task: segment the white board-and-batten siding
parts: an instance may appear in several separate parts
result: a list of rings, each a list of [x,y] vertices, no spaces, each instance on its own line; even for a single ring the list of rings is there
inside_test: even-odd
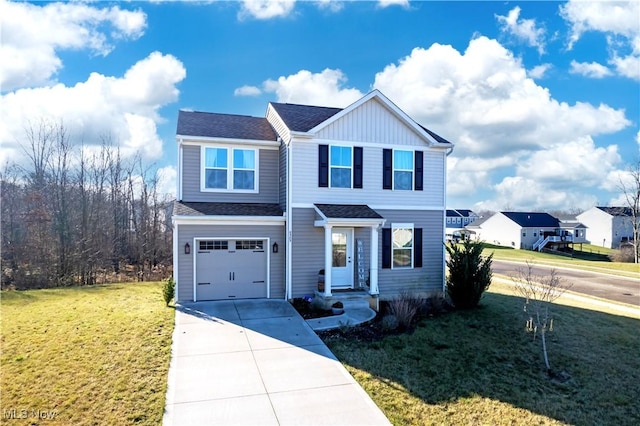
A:
[[[397,116],[375,99],[371,99],[353,110],[322,128],[315,134],[315,138],[328,140],[378,143],[396,145],[425,146],[425,142],[420,135]]]
[[[289,148],[292,152],[293,165],[292,176],[292,203],[330,203],[422,206],[426,208],[445,208],[445,193],[444,172],[446,156],[442,150],[429,149],[424,142],[417,146],[413,146],[409,148],[423,151],[424,155],[423,162],[424,178],[422,191],[396,190],[383,190],[383,148],[394,148],[393,144],[382,146],[325,140],[319,141],[299,140],[291,143]],[[344,188],[324,188],[318,186],[318,148],[319,144],[359,146],[363,146],[363,188],[358,189]]]
[[[259,149],[258,156],[258,193],[244,193],[232,191],[225,192],[201,191],[201,176],[202,170],[201,153],[202,147],[198,145],[183,145],[182,162],[182,200],[190,202],[228,202],[251,203],[279,203],[279,172],[280,168],[279,159],[279,151],[275,149]]]

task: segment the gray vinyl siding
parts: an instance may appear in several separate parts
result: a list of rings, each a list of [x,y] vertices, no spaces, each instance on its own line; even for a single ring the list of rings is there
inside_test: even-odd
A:
[[[195,145],[183,145],[182,183],[182,200],[190,202],[229,202],[252,203],[279,203],[279,151],[275,149],[260,149],[258,154],[259,160],[258,169],[259,177],[258,181],[259,193],[215,192],[201,192],[201,146]]]
[[[442,290],[444,275],[443,259],[444,219],[444,211],[417,211],[377,210],[386,220],[384,227],[391,227],[391,223],[413,223],[415,228],[423,228],[423,267],[411,269],[379,269],[379,289],[381,298],[391,298],[404,291],[419,292],[436,292]],[[324,228],[314,226],[314,221],[318,219],[314,209],[308,208],[293,208],[292,213],[293,224],[292,257],[292,297],[312,296],[317,287],[317,272],[324,267]],[[365,267],[367,274],[370,266],[369,258],[370,242],[370,228],[355,228],[354,235],[355,239],[362,239],[365,252]],[[379,235],[378,266],[382,266],[382,239]]]
[[[437,210],[433,211],[409,211],[387,210],[377,210],[386,220],[384,227],[389,228],[395,223],[413,223],[414,228],[423,228],[423,264],[422,268],[404,269],[381,269],[379,273],[379,285],[380,295],[382,299],[393,297],[404,291],[416,292],[435,292],[442,291],[444,276],[443,258],[444,254],[444,211]],[[379,252],[380,265],[382,265],[382,244],[380,243]]]
[[[324,228],[314,226],[314,221],[318,218],[314,209],[308,208],[292,208],[292,251],[291,255],[292,281],[292,295],[294,298],[314,294],[314,290],[317,290],[317,277],[319,270],[324,268]]]
[[[277,243],[279,247],[278,253],[273,253],[271,247],[267,247],[270,263],[270,298],[284,298],[285,292],[285,253],[284,226],[278,226],[258,225],[254,226],[240,225],[236,226],[224,225],[178,225],[177,259],[174,259],[174,264],[177,263],[178,269],[176,296],[179,301],[193,301],[193,260],[197,249],[194,245],[194,238],[211,238],[219,239],[240,237],[241,238],[270,238],[269,244]],[[184,254],[184,247],[187,242],[191,247],[191,255]]]
[[[287,161],[288,149],[287,144],[281,143],[279,150],[279,203],[284,212],[287,207],[286,203],[287,175]]]

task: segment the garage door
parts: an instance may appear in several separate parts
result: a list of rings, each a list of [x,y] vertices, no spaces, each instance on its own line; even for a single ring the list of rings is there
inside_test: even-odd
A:
[[[267,242],[263,239],[246,240],[211,239],[197,241],[196,266],[196,300],[213,300],[251,298],[267,298],[267,253],[264,248]]]

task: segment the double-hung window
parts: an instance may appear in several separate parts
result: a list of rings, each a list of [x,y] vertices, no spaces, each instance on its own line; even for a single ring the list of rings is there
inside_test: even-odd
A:
[[[257,152],[253,149],[243,149],[216,147],[203,147],[204,162],[203,189],[208,190],[230,190],[255,191],[257,187],[256,173],[257,157]]]
[[[413,190],[414,159],[414,155],[412,151],[393,150],[393,174],[394,190]]]
[[[394,224],[392,227],[392,268],[413,268],[413,250],[414,246],[413,231],[413,224]]]
[[[351,188],[352,184],[352,173],[353,161],[352,148],[347,146],[338,146],[332,145],[330,148],[330,186],[334,188]]]

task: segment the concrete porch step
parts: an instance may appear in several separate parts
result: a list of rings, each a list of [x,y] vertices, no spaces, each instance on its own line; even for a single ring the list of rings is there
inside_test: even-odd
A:
[[[344,309],[362,309],[377,308],[377,299],[364,291],[334,291],[332,295],[326,298],[324,294],[316,291],[314,295],[314,303],[323,308],[324,309],[329,309],[335,303],[339,301],[342,302]]]

